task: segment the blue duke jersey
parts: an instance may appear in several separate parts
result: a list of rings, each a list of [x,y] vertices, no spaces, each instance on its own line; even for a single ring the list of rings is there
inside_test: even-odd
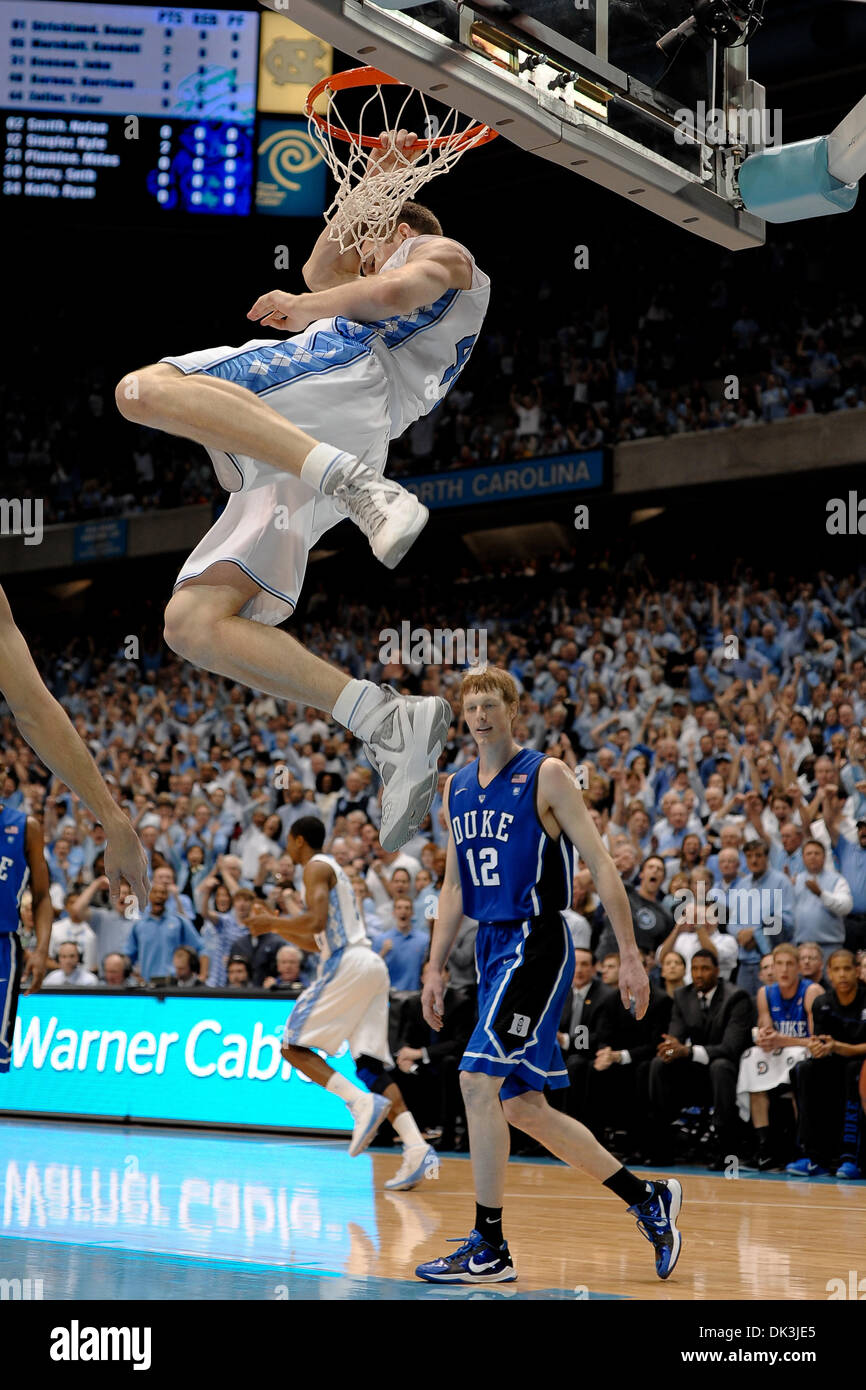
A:
[[[480,922],[521,922],[529,918],[558,914],[570,905],[572,894],[572,844],[564,833],[552,840],[537,815],[537,777],[544,753],[523,748],[484,789],[479,784],[477,759],[452,777],[449,794],[449,818],[459,867],[464,913]]]
[[[26,813],[3,805],[0,808],[0,933],[16,933],[19,925],[19,900],[29,874],[29,869],[26,856]]]
[[[805,997],[810,981],[800,976],[797,989],[793,997],[787,1000],[782,996],[779,984],[775,982],[767,987],[766,998],[774,1028],[780,1035],[795,1038],[806,1038],[809,1034],[809,1026],[805,1003]]]
[[[470,290],[449,289],[432,304],[386,320],[361,323],[342,317],[311,324],[305,334],[328,327],[341,337],[366,344],[380,360],[388,377],[392,438],[398,438],[411,424],[434,409],[457,379],[477,340],[490,299],[490,278],[479,270],[468,250],[456,242],[473,267]],[[378,273],[384,276],[405,265],[414,247],[443,238],[424,234],[404,241]]]
[[[328,918],[325,932],[315,934],[322,965],[332,956],[336,955],[348,946],[371,945],[350,881],[336,860],[327,854],[318,853],[313,855],[309,862],[323,861],[335,872],[337,882],[329,894]]]

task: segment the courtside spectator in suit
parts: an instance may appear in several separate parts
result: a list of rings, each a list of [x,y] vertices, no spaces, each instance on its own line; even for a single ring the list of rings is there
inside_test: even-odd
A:
[[[648,1139],[646,1124],[649,1107],[649,1069],[663,1035],[668,1030],[673,1001],[664,989],[652,983],[647,1011],[639,1020],[623,1006],[619,991],[619,955],[611,955],[603,961],[604,982],[613,991],[600,1005],[595,1033],[597,1048],[589,1078],[589,1116],[593,1130],[602,1141],[607,1130],[615,1131],[613,1141],[624,1157],[632,1161],[645,1152]]]
[[[650,1065],[650,1095],[654,1128],[654,1161],[669,1161],[670,1125],[684,1106],[712,1106],[715,1113],[715,1140],[709,1166],[715,1171],[723,1169],[726,1155],[735,1152],[736,1086],[740,1056],[751,1041],[751,1029],[754,1018],[754,1003],[743,990],[720,979],[716,953],[702,946],[691,959],[693,983],[680,989],[674,996],[669,1034],[664,1036]]]
[[[420,993],[412,994],[401,1003],[395,1058],[397,1068],[395,1076],[404,1100],[421,1125],[431,1130],[442,1130],[434,1144],[440,1150],[453,1150],[456,1144],[458,1123],[465,1129],[465,1116],[459,1082],[459,1064],[475,1025],[477,1015],[474,989],[454,989],[447,968],[442,972],[445,979],[443,1024],[440,1031],[435,1031],[423,1020]]]
[[[591,951],[584,949],[575,950],[575,962],[572,991],[563,1008],[558,1035],[558,1040],[564,1056],[569,1076],[569,1087],[565,1095],[566,1111],[573,1117],[583,1121],[587,1111],[587,1090],[590,1070],[597,1050],[596,1032],[600,1006],[614,991],[596,976]]]

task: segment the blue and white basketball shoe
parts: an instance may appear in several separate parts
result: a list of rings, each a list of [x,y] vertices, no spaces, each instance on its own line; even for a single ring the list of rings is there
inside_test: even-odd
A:
[[[363,1099],[353,1111],[354,1127],[348,1152],[350,1156],[357,1156],[368,1147],[391,1108],[391,1102],[386,1096],[371,1094]]]
[[[677,1229],[676,1220],[682,1206],[682,1186],[676,1178],[651,1182],[653,1190],[644,1202],[628,1208],[629,1213],[636,1217],[638,1229],[654,1245],[656,1272],[661,1279],[667,1279],[673,1271],[679,1257],[682,1241],[681,1233]]]
[[[807,1157],[804,1157],[789,1163],[784,1172],[802,1177],[815,1177],[828,1176],[829,1170]]]
[[[417,1277],[428,1282],[454,1284],[491,1284],[516,1281],[517,1275],[507,1244],[498,1249],[489,1245],[477,1230],[473,1230],[470,1235],[453,1254],[419,1265],[415,1272]]]
[[[385,1188],[392,1191],[407,1191],[412,1189],[425,1179],[437,1179],[439,1175],[439,1162],[437,1153],[428,1143],[408,1148],[405,1152],[402,1164],[395,1176],[384,1183]]]

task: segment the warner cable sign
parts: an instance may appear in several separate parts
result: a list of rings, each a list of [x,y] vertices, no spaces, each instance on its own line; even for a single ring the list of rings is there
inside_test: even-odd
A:
[[[78,992],[22,995],[16,1022],[11,1071],[0,1079],[0,1098],[3,1110],[251,1126],[348,1131],[352,1125],[342,1100],[320,1088],[285,1062],[280,1053],[280,1039],[293,1003],[280,997],[235,997],[199,990],[183,994]],[[340,1056],[328,1059],[335,1069],[354,1079],[356,1070],[345,1048]]]

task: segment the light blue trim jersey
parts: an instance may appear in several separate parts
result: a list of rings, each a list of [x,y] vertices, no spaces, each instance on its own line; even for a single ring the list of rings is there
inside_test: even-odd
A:
[[[477,760],[460,769],[451,780],[448,800],[450,824],[457,856],[465,915],[481,922],[521,922],[534,917],[556,914],[571,905],[573,848],[564,832],[555,840],[545,830],[537,814],[537,775],[545,754],[522,748],[485,788],[479,785]]]
[[[381,361],[390,386],[391,438],[398,438],[411,424],[437,407],[461,373],[477,341],[490,300],[490,278],[478,269],[468,249],[448,238],[449,243],[458,246],[473,267],[470,290],[449,289],[432,304],[385,320],[361,323],[340,317],[322,323],[322,328],[352,342],[366,344]],[[382,277],[404,266],[414,248],[432,241],[442,243],[443,237],[421,235],[405,240],[378,272]],[[318,330],[315,323],[306,332]]]
[[[342,868],[332,856],[322,853],[313,854],[309,862],[320,861],[325,863],[335,872],[336,882],[329,892],[328,917],[325,932],[316,934],[316,941],[320,950],[321,970],[330,957],[339,954],[345,947],[362,945],[369,947],[370,943],[351,883]]]
[[[26,855],[26,813],[4,805],[0,805],[0,933],[17,932],[19,925],[19,905],[21,894],[29,876],[29,868]]]

